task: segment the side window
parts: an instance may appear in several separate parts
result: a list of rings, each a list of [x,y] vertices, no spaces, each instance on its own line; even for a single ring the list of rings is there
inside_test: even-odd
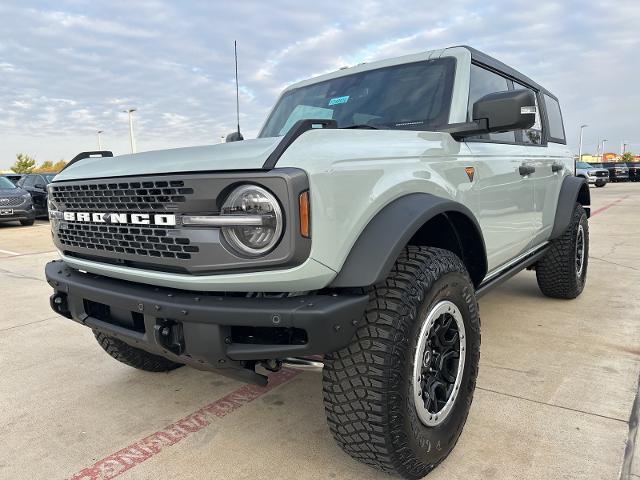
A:
[[[492,93],[505,91],[509,90],[509,83],[507,79],[497,74],[476,65],[472,63],[471,68],[468,109],[468,120],[471,121],[473,113],[473,104],[478,100],[488,94]],[[480,139],[491,140],[515,143],[515,132],[508,132],[492,133],[469,137],[471,139]]]
[[[515,83],[514,86],[517,89],[525,89],[529,90],[534,94],[536,111],[535,118],[535,123],[531,128],[526,130],[522,130],[522,140],[524,144],[531,144],[540,145],[542,142],[542,123],[540,118],[540,114],[538,101],[538,97],[535,91],[525,86]]]
[[[549,140],[558,143],[566,144],[566,141],[561,112],[558,101],[544,93],[544,99],[549,125]]]
[[[35,184],[35,176],[30,176],[27,176],[25,181],[24,182],[23,186],[28,187],[33,187]]]

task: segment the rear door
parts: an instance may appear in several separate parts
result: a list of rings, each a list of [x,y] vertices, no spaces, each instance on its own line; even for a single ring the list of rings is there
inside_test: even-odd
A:
[[[525,85],[515,82],[513,86],[517,89],[527,89],[534,93],[536,100],[536,120],[534,125],[529,129],[516,132],[517,139],[522,142],[526,150],[526,162],[535,168],[530,178],[533,190],[534,212],[533,220],[534,234],[531,238],[530,248],[540,244],[548,239],[553,227],[559,194],[562,182],[566,174],[573,171],[573,158],[571,152],[566,148],[565,135],[559,105],[556,99]]]
[[[527,154],[527,148],[517,141],[515,132],[506,132],[486,134],[468,138],[466,142],[472,153],[473,165],[476,177],[473,183],[470,207],[481,225],[485,239],[489,268],[490,272],[510,261],[525,251],[530,243],[534,230],[534,210],[533,187],[531,182]],[[497,72],[472,63],[469,89],[468,118],[471,119],[473,104],[486,94],[513,89],[512,82]]]

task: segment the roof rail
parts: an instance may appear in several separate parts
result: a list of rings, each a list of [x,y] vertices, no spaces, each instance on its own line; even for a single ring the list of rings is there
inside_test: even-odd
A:
[[[113,157],[113,153],[110,151],[85,151],[87,152],[82,152],[77,155],[60,170],[60,172],[62,171],[71,165],[81,160],[86,158],[105,157]]]

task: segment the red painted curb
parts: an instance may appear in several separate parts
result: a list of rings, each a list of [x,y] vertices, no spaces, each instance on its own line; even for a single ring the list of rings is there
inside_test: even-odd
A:
[[[269,384],[265,387],[247,384],[162,429],[100,460],[90,467],[85,468],[71,476],[69,480],[105,480],[112,479],[160,453],[164,449],[172,446],[209,425],[214,421],[227,415],[258,398],[273,389],[289,381],[298,375],[299,371],[283,370],[269,376]]]
[[[590,216],[592,217],[609,209],[627,198],[628,198],[628,195],[627,195],[612,202],[594,211],[592,211]]]

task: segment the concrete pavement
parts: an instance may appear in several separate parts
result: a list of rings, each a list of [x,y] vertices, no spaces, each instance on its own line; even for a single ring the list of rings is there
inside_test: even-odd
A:
[[[3,294],[0,311],[0,365],[2,369],[0,420],[4,448],[0,449],[0,479],[47,478],[316,479],[382,479],[389,478],[355,462],[336,447],[325,424],[319,373],[282,374],[269,389],[252,388],[217,375],[186,368],[163,374],[143,373],[120,364],[102,352],[88,329],[53,314],[48,307],[49,287],[43,280],[43,265],[55,256],[46,223],[40,222],[33,227],[0,225],[0,278]],[[640,480],[640,454],[634,440],[632,408],[637,397],[640,368],[640,284],[640,184],[613,184],[592,191],[594,215],[591,221],[591,255],[588,284],[582,296],[574,301],[551,300],[540,295],[533,272],[523,272],[480,300],[483,334],[480,376],[469,420],[454,452],[428,479],[609,479],[628,478]]]

